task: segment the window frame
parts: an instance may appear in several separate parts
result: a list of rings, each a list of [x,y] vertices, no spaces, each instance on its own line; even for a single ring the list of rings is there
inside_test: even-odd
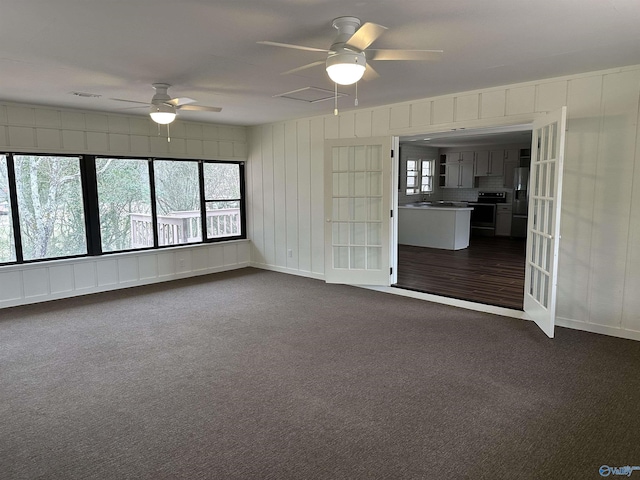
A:
[[[434,192],[434,179],[435,159],[423,158],[407,158],[405,161],[405,174],[404,176],[405,180],[404,191],[403,193],[408,196],[411,195],[417,195],[430,194]],[[423,178],[430,178],[430,190],[423,190]],[[428,162],[430,171],[429,175],[424,173],[424,162]],[[409,171],[409,162],[416,162],[416,168]],[[409,178],[414,178],[416,183],[413,187],[409,187]],[[410,172],[416,174],[410,176]],[[414,190],[410,192],[409,190]]]
[[[8,262],[0,262],[0,267],[14,265],[26,264],[135,252],[140,252],[170,248],[243,240],[247,238],[246,201],[246,173],[244,160],[227,160],[115,155],[102,154],[98,155],[80,154],[64,154],[36,152],[2,152],[6,159],[7,177],[9,184],[9,198],[16,259]],[[15,173],[14,155],[29,156],[69,157],[79,159],[81,188],[86,238],[87,253],[83,254],[25,260],[23,253]],[[148,247],[103,252],[101,239],[99,205],[97,185],[96,158],[111,158],[127,160],[143,160],[148,161],[154,244]],[[181,161],[196,162],[198,166],[198,176],[200,191],[200,216],[202,228],[202,241],[158,246],[158,235],[155,178],[153,165],[155,161]],[[240,234],[226,237],[208,238],[206,230],[206,201],[204,195],[204,163],[234,164],[239,166],[240,198],[220,201],[238,201],[240,213]]]

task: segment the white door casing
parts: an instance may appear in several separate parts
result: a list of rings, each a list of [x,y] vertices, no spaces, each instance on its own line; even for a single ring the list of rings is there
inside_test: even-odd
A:
[[[394,225],[391,220],[392,179],[391,175],[392,167],[391,157],[392,137],[376,137],[374,138],[329,140],[325,142],[325,281],[329,283],[339,283],[359,285],[378,285],[387,286],[391,284],[390,259],[390,241]]]
[[[524,311],[551,339],[554,335],[556,308],[558,254],[559,250],[562,183],[566,125],[566,106],[534,121],[533,127],[529,195],[524,302]]]

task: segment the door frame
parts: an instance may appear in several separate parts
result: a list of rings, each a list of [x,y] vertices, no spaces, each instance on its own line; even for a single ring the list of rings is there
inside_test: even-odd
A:
[[[395,134],[399,144],[400,137],[409,136],[419,136],[432,137],[437,134],[440,137],[445,137],[466,136],[474,134],[525,131],[529,131],[533,135],[533,126],[536,119],[546,116],[548,112],[538,112],[533,120],[522,121],[513,123],[498,123],[470,128],[459,128],[452,130],[434,130],[420,131],[414,128],[411,133]],[[396,189],[392,205],[394,216],[396,229],[392,238],[393,240],[392,246],[395,251],[392,267],[395,274],[393,286],[397,281],[398,261],[397,254],[398,248],[397,233],[398,194]],[[517,317],[532,320],[524,311],[524,301],[525,293],[524,290],[522,294],[523,304],[523,310],[515,310],[504,307],[490,306],[469,300],[458,300],[461,302],[480,307],[478,310],[491,310],[495,311],[500,310],[517,313]],[[451,304],[455,303],[451,298],[433,294],[424,294],[435,299],[441,299],[442,303]],[[395,160],[396,167],[395,174],[399,176],[394,179],[398,182],[400,171],[399,163],[401,157],[398,153]]]

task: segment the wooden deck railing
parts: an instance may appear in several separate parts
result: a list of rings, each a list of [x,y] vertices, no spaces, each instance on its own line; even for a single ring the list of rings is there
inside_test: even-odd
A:
[[[179,211],[164,215],[158,215],[158,235],[159,245],[176,245],[202,241],[201,220],[200,211]],[[241,235],[240,209],[236,208],[228,208],[228,209],[210,210],[206,212],[207,238],[216,238]],[[150,214],[130,214],[130,220],[131,248],[141,248],[153,246],[153,239],[152,218]]]

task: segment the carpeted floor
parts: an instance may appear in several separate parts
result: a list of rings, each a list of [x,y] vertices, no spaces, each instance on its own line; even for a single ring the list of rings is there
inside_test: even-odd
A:
[[[254,269],[245,270],[0,311],[0,479],[497,479],[597,479],[599,466],[640,465],[640,343],[560,328],[552,341],[530,323],[361,289]]]

